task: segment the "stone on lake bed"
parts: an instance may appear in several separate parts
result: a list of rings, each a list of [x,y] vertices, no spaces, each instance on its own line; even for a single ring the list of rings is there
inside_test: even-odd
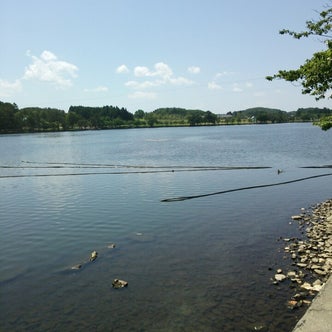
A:
[[[293,309],[297,308],[301,306],[303,302],[301,300],[299,301],[293,300],[289,300],[287,306],[289,307],[287,308]]]
[[[323,284],[321,280],[319,279],[317,279],[314,283],[313,281],[313,286],[318,285],[322,285]]]
[[[96,251],[93,251],[90,256],[90,261],[93,261],[97,258],[98,254]]]
[[[83,266],[80,264],[78,264],[71,267],[72,270],[77,270],[81,268]]]
[[[285,275],[281,273],[276,273],[274,277],[276,281],[280,281],[280,282],[284,280],[285,278],[286,280],[286,276]]]
[[[315,265],[315,264],[311,266],[312,271],[313,270],[319,269],[322,267],[319,265]]]
[[[118,279],[114,279],[112,283],[113,288],[123,288],[128,286],[128,282],[123,280]]]
[[[295,271],[290,271],[287,273],[287,277],[291,278],[295,278],[297,275]]]
[[[290,218],[292,218],[292,220],[299,220],[303,219],[303,216],[299,215],[294,215]]]
[[[324,285],[314,285],[312,288],[313,291],[320,292],[323,286]]]
[[[327,273],[328,272],[319,269],[315,269],[314,272],[319,275],[325,276]]]
[[[301,285],[301,289],[302,288],[306,290],[312,290],[312,287],[310,283],[306,282],[305,282]]]

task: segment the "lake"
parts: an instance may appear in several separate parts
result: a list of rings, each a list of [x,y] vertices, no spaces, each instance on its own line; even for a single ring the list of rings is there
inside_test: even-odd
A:
[[[140,129],[0,135],[0,315],[0,331],[256,331],[290,331],[304,312],[305,307],[295,310],[287,309],[287,302],[294,292],[287,284],[273,285],[271,279],[278,268],[288,269],[291,264],[289,257],[284,257],[282,237],[301,236],[298,225],[291,222],[291,216],[331,197],[332,176],[319,177],[282,185],[265,187],[260,186],[331,173],[329,168],[301,168],[311,166],[332,165],[332,130],[325,132],[310,124],[262,125]],[[114,289],[112,283],[115,278],[128,281],[128,288]],[[94,250],[98,252],[97,260],[89,262],[90,253]],[[225,191],[225,193],[208,196],[198,196]],[[192,196],[197,198],[181,200],[176,198]],[[252,189],[231,191],[246,187],[257,187]],[[78,264],[82,265],[80,269],[71,269]],[[113,242],[116,248],[108,248]]]

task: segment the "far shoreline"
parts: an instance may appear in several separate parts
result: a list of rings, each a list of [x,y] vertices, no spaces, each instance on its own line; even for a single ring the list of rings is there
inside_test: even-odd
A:
[[[19,131],[15,130],[1,130],[0,135],[26,134],[43,133],[53,133],[72,132],[95,131],[119,130],[132,129],[147,129],[170,128],[189,128],[206,127],[210,127],[247,126],[253,125],[257,126],[266,125],[271,125],[294,124],[306,124],[310,123],[315,126],[315,123],[311,121],[293,121],[291,122],[263,123],[242,122],[240,123],[229,123],[207,124],[200,124],[196,125],[184,124],[175,124],[169,125],[165,124],[150,126],[134,126],[126,125],[107,128],[95,128],[91,127],[85,128],[63,129],[46,129],[24,130]]]

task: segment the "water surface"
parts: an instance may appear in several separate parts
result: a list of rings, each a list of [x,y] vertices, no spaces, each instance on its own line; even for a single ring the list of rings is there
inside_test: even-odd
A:
[[[286,124],[282,125],[141,129],[10,135],[0,135],[0,251],[0,330],[10,331],[252,331],[262,326],[269,331],[290,331],[305,309],[290,312],[286,304],[293,291],[286,285],[273,286],[270,279],[278,267],[289,268],[289,259],[284,259],[279,237],[300,236],[296,224],[290,224],[290,216],[299,213],[300,208],[331,198],[331,176],[323,177],[281,186],[254,189],[170,203],[160,202],[166,198],[205,194],[230,189],[282,182],[332,172],[328,169],[313,169],[300,167],[332,164],[332,132],[325,132],[309,124]],[[126,289],[116,290],[111,287],[114,277],[130,282]],[[95,262],[85,264],[94,249],[100,254]],[[84,263],[79,271],[71,270],[72,265]],[[111,243],[117,244],[113,250],[106,247]],[[254,170],[249,167],[267,167]],[[278,176],[277,169],[284,170]]]

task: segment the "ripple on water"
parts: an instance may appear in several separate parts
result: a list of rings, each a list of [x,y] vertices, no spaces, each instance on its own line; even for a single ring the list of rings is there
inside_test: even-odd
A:
[[[240,164],[274,166],[285,161],[287,170],[278,176],[275,169],[183,172],[179,171],[164,173],[18,178],[0,180],[1,278],[1,300],[6,302],[0,315],[5,330],[18,330],[138,330],[179,331],[247,331],[259,326],[267,327],[271,331],[288,331],[302,311],[289,312],[286,306],[290,290],[271,287],[270,279],[274,269],[284,262],[279,246],[275,240],[281,236],[297,236],[297,231],[289,222],[289,217],[297,213],[299,208],[325,199],[331,192],[328,178],[289,186],[259,189],[172,203],[160,203],[163,198],[202,194],[253,185],[291,179],[295,177],[313,175],[314,170],[300,170],[296,167],[306,161],[307,150],[313,147],[312,155],[316,161],[328,164],[326,147],[317,141],[316,133],[310,134],[311,144],[294,154],[294,146],[288,148],[286,135],[295,135],[300,142],[303,132],[296,125],[289,132],[283,127],[250,126],[246,128],[196,128],[156,130],[113,131],[33,136],[25,136],[19,142],[20,152],[0,144],[1,158],[38,161],[143,165],[236,165]],[[87,262],[93,249],[99,253],[97,260],[76,271],[70,269],[73,265]],[[111,284],[115,277],[129,282],[128,289],[114,290]],[[49,143],[33,148],[43,138]],[[116,243],[116,248],[107,248],[108,243]],[[38,170],[24,170],[33,175]],[[275,139],[268,144],[268,137]]]

